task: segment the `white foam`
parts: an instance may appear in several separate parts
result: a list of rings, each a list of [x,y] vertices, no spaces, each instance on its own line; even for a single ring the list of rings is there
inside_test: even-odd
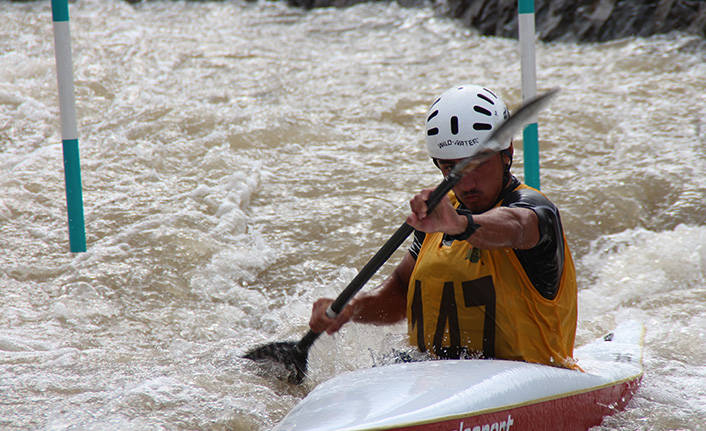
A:
[[[583,270],[590,272],[594,281],[590,286],[581,290],[579,295],[580,315],[582,320],[591,320],[607,312],[614,312],[620,308],[629,308],[652,307],[647,299],[654,298],[664,298],[664,302],[669,303],[669,298],[678,298],[678,293],[706,286],[706,227],[679,225],[674,230],[662,232],[653,232],[642,229],[630,230],[613,235],[604,236],[593,242],[591,251],[581,261]]]

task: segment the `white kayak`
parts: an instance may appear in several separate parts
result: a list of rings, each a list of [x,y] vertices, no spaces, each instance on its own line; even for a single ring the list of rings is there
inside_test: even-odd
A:
[[[637,389],[642,376],[643,324],[631,321],[619,325],[614,332],[575,350],[575,357],[584,372],[516,361],[494,360],[441,360],[389,365],[345,373],[319,385],[294,408],[274,429],[278,431],[387,430],[490,431],[565,430],[585,430],[600,423],[603,417],[623,409]]]

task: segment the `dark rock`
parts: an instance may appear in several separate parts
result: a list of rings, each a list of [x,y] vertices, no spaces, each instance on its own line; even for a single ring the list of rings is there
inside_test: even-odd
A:
[[[706,38],[706,0],[535,0],[535,21],[537,35],[543,41],[599,42],[634,36],[647,36],[675,31],[680,31]],[[431,5],[442,15],[459,19],[463,24],[476,29],[484,35],[518,38],[518,32],[518,0],[396,0],[401,6],[410,7]],[[385,1],[381,0],[287,0],[290,5],[308,9],[320,7],[346,7],[368,1]]]
[[[324,7],[339,7],[337,8],[348,7],[362,3],[366,3],[374,1],[383,1],[381,0],[287,0],[287,3],[291,6],[297,7],[301,7],[305,9],[310,9]]]
[[[535,23],[538,36],[541,40],[548,41],[560,40],[585,42],[604,41],[633,36],[647,36],[675,31],[680,31],[706,37],[706,2],[702,0],[658,0],[654,1],[634,0],[535,0]],[[434,0],[437,8],[449,16],[460,19],[463,23],[479,30],[481,34],[517,38],[517,0],[444,0]]]

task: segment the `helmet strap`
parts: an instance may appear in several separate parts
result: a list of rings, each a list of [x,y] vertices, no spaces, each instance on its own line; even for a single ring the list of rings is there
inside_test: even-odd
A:
[[[511,149],[506,149],[501,151],[501,154],[505,156],[509,159],[508,163],[504,165],[503,182],[504,185],[508,183],[510,180],[511,176],[510,171],[512,164],[513,159],[512,156],[512,151],[509,150]]]

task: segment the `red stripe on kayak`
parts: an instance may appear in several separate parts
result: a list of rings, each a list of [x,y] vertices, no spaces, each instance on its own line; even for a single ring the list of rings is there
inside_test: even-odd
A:
[[[541,431],[552,430],[575,431],[585,431],[594,426],[599,425],[604,417],[623,410],[637,389],[641,380],[641,375],[637,379],[587,392],[507,409],[425,424],[418,424],[396,428],[389,428],[400,431]]]

